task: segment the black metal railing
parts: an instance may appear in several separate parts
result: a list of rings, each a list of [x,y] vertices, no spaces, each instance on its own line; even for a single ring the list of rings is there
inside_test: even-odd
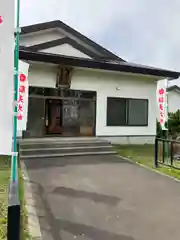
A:
[[[172,167],[180,170],[180,141],[167,139],[163,138],[156,138],[155,141],[155,149],[154,164],[156,168],[160,165],[158,164],[160,164]]]

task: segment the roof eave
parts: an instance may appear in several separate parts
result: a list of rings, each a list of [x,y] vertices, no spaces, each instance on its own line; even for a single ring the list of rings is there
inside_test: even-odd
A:
[[[103,61],[99,61],[90,59],[85,59],[59,55],[54,54],[50,54],[42,52],[34,52],[22,50],[20,50],[20,59],[28,61],[32,61],[48,63],[61,64],[69,66],[80,67],[85,68],[98,69],[114,71],[119,72],[126,72],[145,75],[150,75],[158,77],[170,78],[175,79],[179,77],[180,73],[178,72],[170,71],[162,69],[154,69],[156,68],[151,69],[147,67],[143,66],[133,66],[121,63],[122,62],[116,63]]]

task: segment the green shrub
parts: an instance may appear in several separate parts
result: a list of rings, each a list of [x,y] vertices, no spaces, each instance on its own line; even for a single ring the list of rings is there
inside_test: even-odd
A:
[[[169,113],[168,116],[168,123],[165,124],[166,127],[168,127],[169,136],[172,136],[170,137],[175,138],[180,135],[180,110],[178,110],[174,113]],[[157,136],[160,137],[164,137],[165,131],[163,131],[162,132],[161,127],[159,122],[157,122]]]

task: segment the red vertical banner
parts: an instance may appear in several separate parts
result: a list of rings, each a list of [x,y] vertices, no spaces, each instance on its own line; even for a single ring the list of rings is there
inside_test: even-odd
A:
[[[27,120],[28,101],[28,74],[29,64],[26,63],[22,61],[19,61],[19,78],[18,101],[18,117],[17,115],[18,121],[17,130],[20,131],[26,130]]]
[[[4,17],[0,16],[0,25],[4,24],[3,23],[3,18]]]
[[[167,79],[162,80],[158,81],[157,86],[157,90],[156,94],[157,98],[158,114],[158,122],[160,123],[162,130],[167,130],[167,128],[165,126],[166,121],[168,120],[167,103]]]

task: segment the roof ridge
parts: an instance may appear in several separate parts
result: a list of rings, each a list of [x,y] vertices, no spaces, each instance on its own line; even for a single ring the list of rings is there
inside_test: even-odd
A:
[[[180,87],[177,85],[173,85],[169,87],[168,86],[168,91],[173,91],[174,90],[178,92],[179,94],[180,92]]]

